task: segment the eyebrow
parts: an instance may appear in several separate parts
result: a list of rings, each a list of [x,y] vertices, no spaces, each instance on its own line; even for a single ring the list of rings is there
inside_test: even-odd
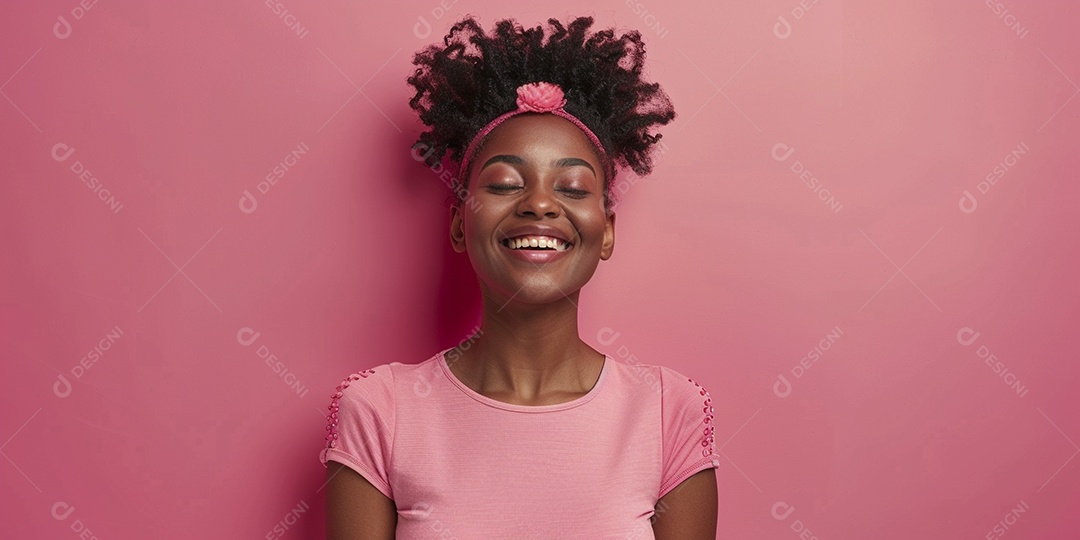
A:
[[[481,168],[481,171],[490,165],[496,163],[505,163],[513,165],[520,165],[524,164],[524,160],[521,157],[512,155],[496,155],[487,160]]]
[[[505,163],[513,165],[521,165],[525,164],[525,160],[519,156],[502,154],[494,156],[487,160],[481,168],[481,171],[488,166],[495,163]],[[595,174],[596,172],[592,165],[585,160],[579,158],[569,157],[556,160],[552,163],[554,167],[562,168],[578,166],[582,166],[586,167]]]
[[[561,168],[577,166],[583,166],[588,168],[595,176],[595,171],[591,164],[584,160],[579,158],[568,157],[557,160],[553,163],[554,166]]]

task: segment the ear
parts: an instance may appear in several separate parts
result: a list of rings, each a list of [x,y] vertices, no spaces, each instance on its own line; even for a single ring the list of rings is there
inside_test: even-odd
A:
[[[463,222],[460,205],[456,204],[451,207],[451,218],[449,232],[451,243],[454,250],[458,253],[462,253],[466,251],[464,230],[463,229]]]
[[[612,254],[614,248],[615,236],[615,212],[607,212],[603,243],[600,256],[602,260],[608,260]]]

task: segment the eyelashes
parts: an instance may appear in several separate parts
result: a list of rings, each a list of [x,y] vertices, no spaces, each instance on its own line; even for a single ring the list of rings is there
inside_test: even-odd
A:
[[[521,188],[523,186],[506,185],[501,185],[497,184],[493,185],[486,186],[489,191],[500,192],[508,192],[517,189]]]
[[[586,197],[590,192],[585,190],[575,189],[564,189],[560,190],[576,198]]]
[[[487,190],[497,193],[507,193],[524,188],[523,186],[499,184],[493,184],[486,187]],[[590,192],[586,190],[569,188],[565,188],[561,189],[556,190],[574,198],[582,198],[590,194]]]

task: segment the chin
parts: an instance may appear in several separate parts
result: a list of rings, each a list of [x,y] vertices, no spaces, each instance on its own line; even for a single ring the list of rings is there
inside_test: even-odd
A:
[[[543,305],[561,301],[573,296],[579,291],[580,287],[559,284],[557,285],[544,278],[537,276],[535,280],[524,284],[511,284],[507,287],[499,286],[499,290],[509,291],[504,297],[511,303],[531,305]]]

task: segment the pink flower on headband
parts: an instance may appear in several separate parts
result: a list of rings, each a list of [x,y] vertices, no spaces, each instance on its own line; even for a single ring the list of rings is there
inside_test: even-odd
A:
[[[558,85],[546,82],[526,83],[517,88],[517,106],[522,110],[541,113],[554,111],[562,107],[567,103],[563,92]]]

